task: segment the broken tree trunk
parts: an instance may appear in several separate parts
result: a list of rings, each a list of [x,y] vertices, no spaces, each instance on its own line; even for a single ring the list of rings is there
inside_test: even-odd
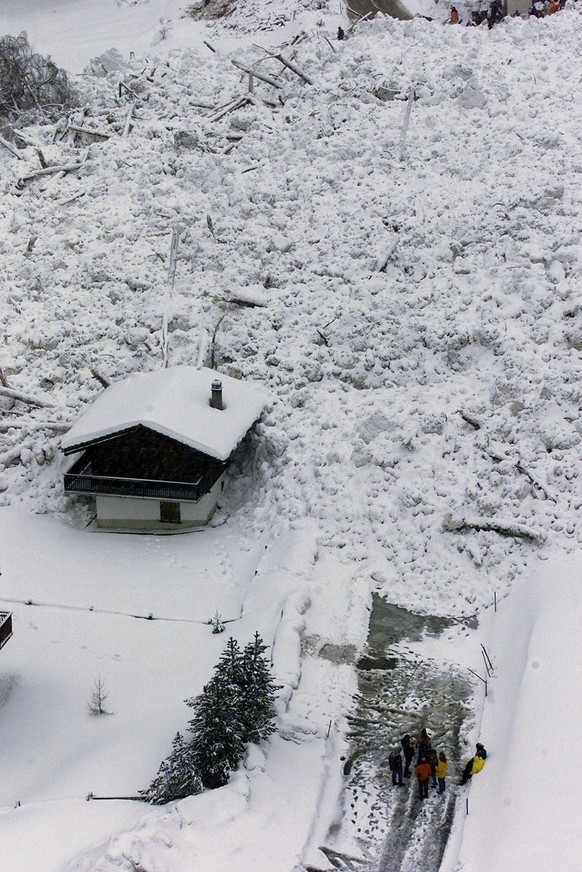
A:
[[[55,432],[67,432],[72,426],[71,422],[28,421],[24,420],[14,421],[8,421],[0,420],[0,432],[6,432],[11,429],[19,429],[31,431],[34,430],[51,430]]]
[[[130,106],[127,114],[122,132],[122,137],[126,137],[131,129],[131,123],[133,114],[135,107],[135,101]]]
[[[93,368],[91,368],[90,371],[94,378],[96,378],[104,388],[110,387],[110,382],[102,376],[101,376],[99,372]]]
[[[313,79],[307,74],[299,67],[281,54],[275,54],[273,56],[305,82],[310,85],[313,85]]]
[[[26,182],[44,176],[53,174],[74,172],[80,169],[84,165],[86,158],[83,160],[74,164],[58,166],[52,166],[33,171],[24,176],[20,177],[17,184],[18,187],[23,187]]]
[[[110,139],[110,134],[100,131],[85,127],[79,125],[69,124],[69,129],[77,133],[86,134],[99,138],[104,139]]]
[[[243,64],[235,60],[231,60],[231,62],[235,67],[248,74],[252,74],[256,78],[279,89],[283,88],[282,82],[254,69],[251,69]]]
[[[455,518],[449,515],[443,521],[443,530],[450,532],[464,532],[469,529],[479,531],[488,531],[495,532],[501,535],[529,540],[538,543],[545,541],[546,535],[544,531],[535,529],[516,521],[511,520],[507,521],[502,520],[498,521],[487,518],[467,518],[461,517]]]
[[[3,384],[0,388],[0,395],[9,397],[11,398],[27,404],[42,407],[54,407],[54,404],[48,401],[38,398],[32,397],[28,395],[6,387]]]
[[[461,409],[457,410],[457,412],[465,422],[477,430],[481,429],[481,425],[476,419],[472,417]]]
[[[280,53],[273,53],[259,46],[268,56],[277,60],[309,85],[313,85],[313,81],[300,67]]]
[[[14,136],[23,142],[27,145],[34,147],[36,149],[41,149],[41,144],[36,140],[28,134],[23,131],[18,129],[14,129],[13,132]]]
[[[21,161],[24,157],[19,153],[18,149],[5,139],[0,136],[0,144],[14,156]]]
[[[219,120],[227,114],[245,106],[248,101],[248,97],[244,96],[242,97],[238,97],[226,105],[221,107],[212,115],[208,116],[208,120],[213,123]]]

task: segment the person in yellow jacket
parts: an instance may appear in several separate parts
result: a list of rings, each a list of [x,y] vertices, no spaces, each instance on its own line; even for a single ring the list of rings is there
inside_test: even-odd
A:
[[[471,776],[481,771],[485,765],[485,761],[479,755],[475,755],[472,761]]]
[[[482,743],[477,743],[476,748],[476,753],[472,759],[465,766],[460,784],[463,785],[475,774],[479,772],[483,769],[487,755],[487,753]]]
[[[445,754],[442,750],[438,756],[438,760],[436,768],[436,774],[438,786],[438,794],[441,795],[444,793],[446,786],[446,777],[448,765],[447,759]]]

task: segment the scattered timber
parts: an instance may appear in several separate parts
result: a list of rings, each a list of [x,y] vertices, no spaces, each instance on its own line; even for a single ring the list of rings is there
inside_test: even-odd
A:
[[[110,134],[105,132],[78,125],[70,124],[68,129],[77,133],[90,135],[97,138],[106,139],[110,139]]]
[[[126,137],[130,131],[132,124],[131,125],[133,113],[135,108],[136,103],[134,100],[131,104],[127,113],[124,125],[122,132],[122,137]]]
[[[289,69],[305,82],[310,85],[313,85],[313,81],[295,62],[287,58],[281,53],[273,53],[259,46],[268,56],[277,60],[287,68]]]
[[[24,176],[20,177],[17,183],[17,188],[22,188],[28,180],[30,181],[40,177],[55,174],[65,174],[71,172],[75,172],[82,168],[86,159],[75,163],[64,165],[47,167],[32,171]]]
[[[251,69],[243,64],[233,59],[231,62],[236,68],[259,79],[272,86],[279,89],[283,88],[281,81],[255,69]]]
[[[537,543],[545,542],[546,534],[541,530],[537,530],[519,522],[513,521],[497,521],[493,519],[485,518],[454,518],[448,515],[443,522],[443,530],[450,532],[464,532],[470,530],[496,532],[501,535],[511,537],[528,540]]]
[[[208,116],[209,122],[215,123],[227,114],[244,107],[249,101],[247,96],[243,96],[236,98],[229,103],[219,107],[212,115]]]
[[[481,423],[467,413],[460,409],[457,412],[465,422],[477,430],[481,429]]]
[[[10,421],[0,420],[0,432],[5,433],[12,429],[20,429],[29,431],[40,430],[51,430],[55,432],[67,432],[72,426],[72,422],[61,422],[22,420],[18,420]]]
[[[54,404],[46,400],[34,397],[6,387],[3,384],[0,388],[0,396],[6,396],[24,403],[35,406],[53,408]]]
[[[18,149],[14,146],[7,140],[0,136],[0,144],[15,157],[21,161],[24,157],[19,153]]]
[[[98,380],[103,387],[106,388],[110,386],[110,382],[105,378],[95,369],[91,367],[90,371],[94,378]]]

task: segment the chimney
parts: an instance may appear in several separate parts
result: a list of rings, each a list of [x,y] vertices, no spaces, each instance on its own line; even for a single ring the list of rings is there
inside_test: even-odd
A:
[[[222,397],[222,382],[218,379],[213,379],[211,387],[211,391],[210,406],[215,409],[222,410],[224,409]]]

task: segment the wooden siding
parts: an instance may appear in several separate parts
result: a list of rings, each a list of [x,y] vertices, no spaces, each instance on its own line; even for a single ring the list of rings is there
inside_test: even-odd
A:
[[[89,447],[64,477],[65,491],[84,494],[106,494],[118,496],[196,501],[209,491],[224,471],[225,464],[161,434],[140,425],[111,438]]]

